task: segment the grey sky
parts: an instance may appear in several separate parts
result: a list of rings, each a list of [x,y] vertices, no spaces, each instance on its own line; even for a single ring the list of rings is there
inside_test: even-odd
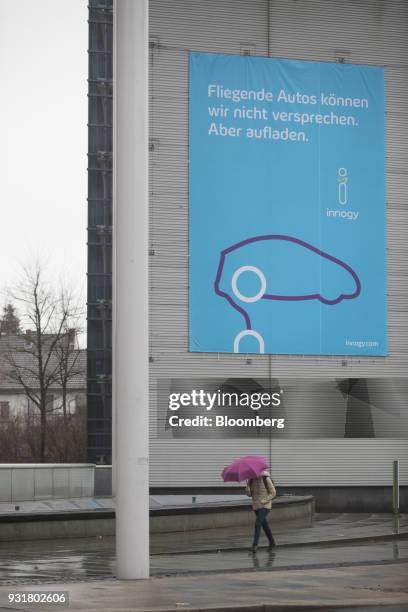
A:
[[[0,244],[0,289],[13,283],[20,264],[26,264],[36,258],[47,262],[50,274],[56,279],[61,276],[86,294],[86,277],[87,113],[87,0],[0,0],[0,63],[1,95],[0,100],[2,145],[0,149],[1,189]]]

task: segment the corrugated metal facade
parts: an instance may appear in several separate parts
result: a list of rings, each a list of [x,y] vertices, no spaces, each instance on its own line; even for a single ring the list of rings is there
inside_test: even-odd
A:
[[[166,377],[346,377],[403,376],[408,372],[408,106],[408,2],[402,0],[150,0],[150,50],[150,243],[151,459],[151,486],[214,486],[222,484],[219,478],[220,468],[236,455],[255,452],[272,456],[274,477],[281,486],[389,484],[392,460],[400,458],[401,482],[408,485],[408,440],[376,439],[283,440],[165,440],[156,438],[157,380]],[[388,312],[389,358],[353,358],[250,355],[192,354],[188,352],[188,50],[332,61],[385,65],[386,80],[388,257]]]
[[[87,323],[88,328],[87,347],[87,414],[88,460],[97,463],[111,463],[112,401],[111,381],[112,361],[112,169],[112,122],[113,18],[112,0],[89,0],[89,23],[88,136],[88,262]]]

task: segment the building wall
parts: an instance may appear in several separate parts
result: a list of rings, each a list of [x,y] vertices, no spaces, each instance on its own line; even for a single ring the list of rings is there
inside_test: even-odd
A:
[[[88,457],[90,461],[98,463],[111,463],[111,396],[112,304],[112,101],[112,53],[113,37],[112,14],[112,0],[89,0],[89,30],[88,133],[88,249],[87,334],[87,401]]]
[[[261,453],[271,458],[274,477],[281,486],[385,485],[390,483],[393,458],[400,460],[401,484],[408,484],[408,445],[406,439],[323,439],[315,440],[163,439],[157,437],[158,399],[157,386],[160,379],[168,377],[339,378],[403,377],[408,370],[408,176],[406,172],[408,151],[408,2],[400,0],[150,0],[150,346],[151,486],[222,486],[219,474],[222,467],[238,454]],[[385,66],[386,88],[386,129],[388,256],[388,314],[389,356],[385,358],[253,355],[193,354],[188,352],[188,50],[327,61],[342,61]]]
[[[35,413],[37,410],[36,406],[22,393],[9,393],[0,393],[0,402],[9,402],[9,414],[10,418],[19,416],[22,417],[27,415],[29,408]],[[67,406],[70,414],[75,414],[78,404],[78,400],[83,405],[85,393],[83,392],[71,392],[67,394]],[[62,395],[58,393],[49,392],[53,399],[52,404],[53,414],[55,415],[62,414]]]
[[[7,402],[9,406],[9,418],[22,415],[27,414],[29,400],[25,395],[21,394],[6,393],[0,393],[0,402]]]

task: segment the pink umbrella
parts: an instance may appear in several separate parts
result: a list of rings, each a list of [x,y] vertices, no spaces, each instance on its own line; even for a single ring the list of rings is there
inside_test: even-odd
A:
[[[256,478],[261,475],[262,471],[269,467],[265,457],[255,456],[246,456],[234,460],[232,463],[224,468],[221,475],[225,483],[226,482],[238,482],[251,479],[252,478]]]

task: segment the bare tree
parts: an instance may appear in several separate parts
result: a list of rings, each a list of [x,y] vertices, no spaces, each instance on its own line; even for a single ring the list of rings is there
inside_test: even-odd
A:
[[[69,417],[66,426],[60,416],[49,415],[47,419],[47,460],[55,462],[82,462],[86,460],[86,416],[83,411],[79,411]],[[40,423],[35,421],[27,414],[13,415],[5,422],[0,422],[0,462],[29,462],[38,460],[40,434],[39,436]]]
[[[43,269],[38,264],[31,268],[25,268],[22,280],[14,290],[9,291],[14,303],[18,304],[22,317],[33,329],[17,342],[10,344],[3,358],[6,362],[7,377],[23,390],[32,405],[36,407],[40,422],[39,460],[44,462],[46,458],[47,436],[47,417],[58,409],[49,399],[50,389],[58,387],[61,392],[63,414],[67,418],[67,393],[69,381],[79,374],[79,352],[71,342],[73,325],[79,321],[80,312],[70,292],[62,290],[58,293],[54,292],[46,281]]]
[[[58,416],[51,416],[47,424],[47,449],[49,457],[54,461],[61,462],[67,462],[78,461],[82,462],[86,460],[86,415],[80,411],[72,415],[68,415],[66,423]]]
[[[61,390],[61,405],[55,408],[62,411],[64,423],[66,426],[70,412],[68,405],[69,386],[72,381],[84,374],[84,366],[81,360],[81,353],[77,341],[77,335],[80,330],[80,320],[81,310],[75,300],[74,295],[66,290],[62,290],[59,296],[60,316],[64,316],[64,322],[61,331],[59,341],[55,344],[54,351],[57,366],[55,370],[54,380]]]

